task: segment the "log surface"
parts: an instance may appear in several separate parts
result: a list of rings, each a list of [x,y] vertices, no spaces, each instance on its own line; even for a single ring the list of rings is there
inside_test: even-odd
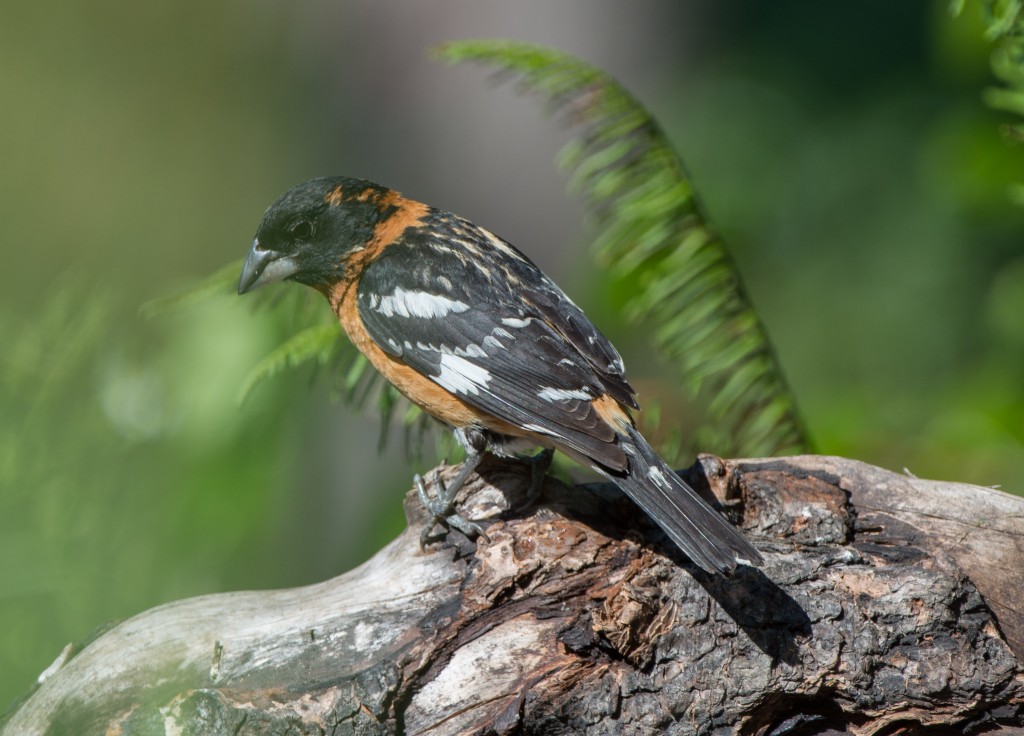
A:
[[[771,734],[1024,733],[1024,500],[991,489],[916,479],[845,459],[813,456],[732,462],[705,455],[685,473],[693,486],[718,498],[767,558],[763,569],[741,568],[732,578],[712,577],[693,567],[625,497],[607,485],[571,487],[549,478],[540,502],[521,511],[531,471],[524,464],[488,459],[466,489],[463,513],[489,520],[488,539],[473,544],[456,532],[421,551],[418,539],[425,517],[413,493],[406,500],[410,528],[361,567],[317,585],[288,590],[219,594],[181,601],[149,610],[109,630],[50,669],[41,685],[0,721],[1,736],[246,734]]]

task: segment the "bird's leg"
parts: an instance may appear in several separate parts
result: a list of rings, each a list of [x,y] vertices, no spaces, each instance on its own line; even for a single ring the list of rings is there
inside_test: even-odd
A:
[[[450,485],[446,485],[439,476],[435,476],[434,486],[439,490],[436,498],[431,498],[427,492],[422,476],[416,475],[414,480],[420,500],[433,516],[433,521],[425,527],[420,537],[421,548],[427,545],[434,523],[456,528],[471,539],[481,537],[486,541],[487,537],[481,525],[467,519],[456,512],[454,506],[455,498],[470,475],[476,470],[483,458],[486,447],[486,439],[482,432],[474,430],[458,430],[455,435],[467,451],[467,456],[458,473]]]
[[[552,463],[554,450],[548,448],[530,458],[531,468],[531,477],[530,486],[523,502],[514,509],[517,513],[529,508],[538,500],[542,493],[546,477]]]

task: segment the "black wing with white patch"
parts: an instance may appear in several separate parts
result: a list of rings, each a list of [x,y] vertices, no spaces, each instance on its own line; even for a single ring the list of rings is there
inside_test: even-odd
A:
[[[605,392],[632,408],[638,409],[634,390],[625,379],[623,360],[615,348],[568,296],[523,254],[513,246],[487,231],[459,218],[451,217],[492,250],[501,260],[496,269],[498,273],[504,270],[513,292],[572,345],[585,358],[601,381]]]
[[[622,376],[622,364],[617,352],[570,300],[520,252],[464,221],[457,219],[458,229],[440,213],[431,226],[406,233],[401,241],[387,248],[361,275],[357,295],[359,313],[369,335],[381,348],[468,403],[497,418],[531,432],[546,435],[614,470],[624,469],[628,463],[616,440],[616,432],[596,414],[590,400],[606,394],[634,406],[632,389]]]

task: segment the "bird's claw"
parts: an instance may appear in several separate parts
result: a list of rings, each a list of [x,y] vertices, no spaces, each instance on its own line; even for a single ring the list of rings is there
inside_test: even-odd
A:
[[[419,497],[424,506],[433,515],[430,523],[425,525],[420,535],[420,546],[423,550],[429,543],[441,537],[432,536],[434,525],[439,524],[449,529],[454,528],[461,532],[469,539],[474,540],[479,538],[486,542],[490,541],[486,534],[483,526],[460,515],[454,509],[453,498],[449,498],[448,490],[440,476],[436,474],[433,483],[439,489],[438,498],[432,498],[426,489],[426,485],[421,475],[415,474],[414,483]]]

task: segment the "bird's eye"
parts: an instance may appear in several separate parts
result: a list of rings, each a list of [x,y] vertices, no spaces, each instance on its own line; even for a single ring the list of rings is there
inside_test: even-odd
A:
[[[313,236],[314,230],[312,223],[306,220],[302,220],[290,226],[290,234],[294,240],[308,240]]]

